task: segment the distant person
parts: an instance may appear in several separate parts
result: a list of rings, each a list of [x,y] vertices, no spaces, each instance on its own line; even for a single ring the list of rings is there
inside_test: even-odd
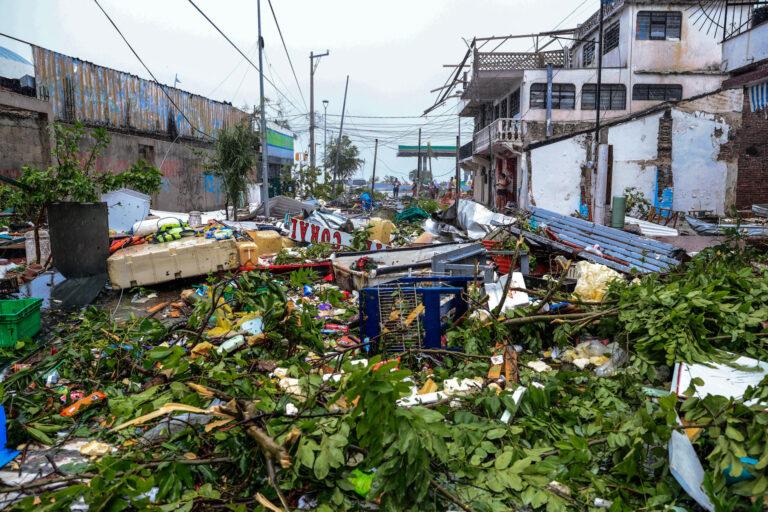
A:
[[[508,187],[510,182],[505,171],[500,171],[502,172],[497,172],[496,195],[496,207],[499,212],[503,212],[508,200]]]
[[[393,196],[396,200],[399,196],[399,192],[401,183],[400,183],[399,179],[396,178],[393,184]]]

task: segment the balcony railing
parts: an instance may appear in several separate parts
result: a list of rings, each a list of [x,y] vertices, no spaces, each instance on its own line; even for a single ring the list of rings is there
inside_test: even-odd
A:
[[[509,118],[500,118],[475,133],[473,138],[474,150],[475,154],[488,153],[490,144],[505,143],[523,143],[523,132],[522,121]]]
[[[566,55],[564,50],[551,50],[553,51],[533,52],[501,52],[485,53],[475,52],[474,61],[474,67],[475,71],[509,71],[531,69],[540,69],[551,63],[555,67],[564,67],[566,63]]]

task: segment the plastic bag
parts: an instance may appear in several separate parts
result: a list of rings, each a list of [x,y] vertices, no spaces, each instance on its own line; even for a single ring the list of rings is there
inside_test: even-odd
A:
[[[579,299],[589,302],[601,302],[606,294],[610,282],[616,279],[621,279],[621,274],[603,265],[584,261],[577,263],[579,275],[574,293]]]

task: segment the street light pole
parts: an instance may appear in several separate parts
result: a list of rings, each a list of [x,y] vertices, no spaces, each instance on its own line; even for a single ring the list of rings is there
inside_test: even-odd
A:
[[[261,133],[262,171],[262,200],[264,207],[264,216],[268,218],[270,214],[269,207],[269,187],[268,164],[268,153],[267,134],[264,91],[263,52],[264,45],[262,36],[261,13],[261,0],[257,0],[258,37],[259,53],[259,70],[260,92],[260,112],[261,118],[260,129]]]

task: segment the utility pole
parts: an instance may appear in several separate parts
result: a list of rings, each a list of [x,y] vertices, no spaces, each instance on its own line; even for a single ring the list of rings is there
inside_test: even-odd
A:
[[[423,129],[419,128],[418,136],[417,159],[417,164],[416,187],[416,198],[418,199],[420,195],[421,181],[422,158],[421,151],[421,138],[422,130]]]
[[[371,196],[373,200],[376,178],[376,170],[377,158],[378,142],[378,138],[376,138],[375,141],[374,156],[372,176],[371,183]]]
[[[596,94],[596,121],[594,141],[594,148],[595,148],[593,160],[597,163],[594,183],[592,187],[592,202],[591,220],[599,225],[603,225],[605,221],[605,207],[607,190],[608,156],[608,146],[600,143],[600,124],[601,102],[602,68],[602,60],[604,44],[604,17],[606,0],[600,0],[599,25],[599,46]]]
[[[455,174],[455,189],[454,206],[454,210],[457,217],[458,215],[458,209],[460,193],[460,134],[458,134],[456,138],[456,151]]]
[[[604,12],[605,0],[600,0],[599,25],[599,39],[598,52],[597,75],[596,98],[596,117],[595,140],[597,141],[599,136],[600,126],[601,94],[602,72],[602,62],[604,39],[603,29],[604,27]]]
[[[317,59],[319,65],[319,58],[329,55],[329,51],[327,49],[326,52],[322,54],[314,54],[314,52],[310,52],[310,110],[309,114],[310,118],[309,134],[310,140],[310,166],[315,169],[316,163],[316,154],[314,140],[315,117],[314,102],[314,74],[317,66],[314,61]]]
[[[324,132],[323,155],[323,159],[324,179],[328,180],[327,179],[327,166],[326,162],[327,156],[327,109],[329,102],[328,100],[323,100],[324,112]]]
[[[268,218],[270,214],[269,205],[268,147],[267,140],[267,134],[264,89],[263,54],[264,44],[262,36],[261,15],[261,11],[260,6],[261,0],[257,0],[258,39],[259,49],[259,69],[260,91],[260,109],[261,121],[260,126],[261,136],[262,182],[262,200],[264,207],[264,216]]]
[[[345,115],[346,102],[349,80],[349,75],[347,75],[346,80],[342,111],[340,126],[337,145],[333,177],[333,187],[332,189],[335,194],[338,175],[340,154],[341,152],[341,145]]]

